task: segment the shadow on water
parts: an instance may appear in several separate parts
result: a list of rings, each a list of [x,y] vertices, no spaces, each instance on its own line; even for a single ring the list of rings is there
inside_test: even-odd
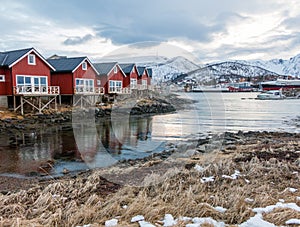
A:
[[[164,145],[162,142],[152,141],[152,117],[130,117],[128,122],[121,120],[112,122],[110,119],[96,121],[94,129],[83,123],[75,125],[76,131],[73,123],[66,123],[60,126],[45,127],[41,125],[33,131],[27,132],[17,132],[13,134],[1,134],[0,141],[0,174],[19,177],[28,176],[53,176],[62,175],[64,171],[80,171],[93,168],[108,166],[120,160],[140,158],[148,156],[152,153],[161,152]]]

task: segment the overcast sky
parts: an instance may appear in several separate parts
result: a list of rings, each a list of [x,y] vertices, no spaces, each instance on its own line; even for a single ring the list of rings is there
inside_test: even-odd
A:
[[[300,0],[253,0],[249,1],[235,0],[145,0],[19,0],[0,0],[0,51],[31,47],[35,47],[38,51],[47,57],[53,54],[61,54],[71,56],[86,56],[95,59],[108,55],[117,55],[120,49],[124,56],[124,50],[131,49],[135,55],[143,55],[144,50],[151,50],[150,52],[159,55],[177,55],[181,51],[172,53],[173,48],[162,48],[162,46],[174,46],[194,56],[202,63],[206,63],[214,61],[234,59],[246,60],[251,59],[265,59],[280,58],[287,59],[300,53]],[[126,44],[130,47],[126,49]]]

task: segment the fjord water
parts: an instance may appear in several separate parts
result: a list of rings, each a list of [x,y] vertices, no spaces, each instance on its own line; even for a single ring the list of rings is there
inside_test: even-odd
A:
[[[0,135],[0,173],[5,175],[24,176],[34,176],[38,174],[61,175],[64,169],[75,171],[111,165],[121,159],[132,159],[145,157],[151,154],[163,151],[166,142],[182,139],[191,134],[199,133],[219,133],[227,131],[250,131],[254,130],[265,131],[283,131],[299,133],[300,129],[289,122],[300,114],[300,99],[280,100],[255,100],[257,93],[179,93],[179,97],[195,100],[195,104],[187,104],[184,110],[180,109],[175,113],[162,115],[133,117],[122,115],[111,120],[105,119],[97,121],[91,119],[46,128],[42,126],[31,132],[25,133],[20,132],[13,135]]]

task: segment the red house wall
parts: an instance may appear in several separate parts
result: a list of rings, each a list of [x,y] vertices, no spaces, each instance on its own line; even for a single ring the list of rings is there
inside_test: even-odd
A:
[[[139,78],[138,77],[137,69],[135,65],[134,67],[134,71],[131,72],[130,77],[130,78],[135,79]]]
[[[16,86],[16,75],[23,75],[42,76],[47,76],[48,80],[47,82],[49,87],[51,85],[50,74],[50,67],[41,59],[36,55],[36,64],[34,65],[29,65],[28,62],[28,56],[24,58],[12,67],[12,82],[13,86]],[[33,54],[35,53],[30,53]]]
[[[65,95],[70,95],[74,94],[73,73],[58,73],[52,72],[51,77],[51,82],[52,86],[59,86],[60,88],[60,94]]]
[[[82,65],[79,66],[74,73],[74,84],[76,84],[75,82],[76,78],[93,79],[94,79],[94,86],[96,87],[101,87],[100,85],[98,86],[97,83],[98,76],[97,74],[88,62],[87,63],[87,70],[83,70],[82,67]]]
[[[101,76],[101,86],[104,87],[105,91],[105,94],[108,94],[109,92],[109,80],[113,80],[122,81],[122,88],[128,87],[130,83],[130,77],[129,80],[125,77],[122,71],[121,71],[119,66],[117,66],[117,73],[114,73],[114,70],[112,69],[108,76]]]
[[[60,86],[60,91],[61,95],[72,95],[74,94],[74,90],[76,83],[76,78],[90,79],[94,79],[94,86],[97,87],[101,87],[101,85],[97,85],[97,79],[100,79],[97,74],[88,62],[87,63],[87,70],[83,70],[81,65],[76,69],[74,73],[60,73],[52,72],[51,77],[51,82],[53,86]]]
[[[0,82],[0,95],[6,95],[4,96],[11,94],[12,94],[12,84],[10,71],[9,69],[1,68],[0,69],[0,75],[5,75],[5,82]]]
[[[24,58],[14,65],[13,65],[11,69],[6,69],[4,68],[0,69],[0,74],[6,76],[5,78],[5,82],[0,82],[0,95],[6,95],[8,96],[13,95],[13,87],[16,86],[16,75],[20,75],[39,76],[47,76],[48,80],[47,82],[49,87],[51,85],[50,80],[50,67],[41,59],[40,59],[38,55],[35,55],[36,57],[36,64],[34,65],[29,65],[28,62],[28,56],[24,57]],[[34,52],[29,53],[34,54]]]

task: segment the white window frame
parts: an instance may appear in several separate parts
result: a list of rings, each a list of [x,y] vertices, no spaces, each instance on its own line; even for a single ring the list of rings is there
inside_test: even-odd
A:
[[[87,68],[87,62],[83,62],[82,65],[82,70],[85,70],[86,72]]]
[[[135,88],[137,88],[137,79],[135,78],[131,78],[130,81],[130,87],[134,89]]]
[[[17,93],[48,93],[48,77],[46,76],[25,75],[16,75],[16,81],[17,89]],[[20,78],[23,77],[23,83],[19,83],[19,78]],[[42,84],[42,80],[43,78],[45,83]]]
[[[31,65],[36,65],[36,56],[33,54],[29,54],[28,57],[28,64]],[[32,62],[31,60],[32,57]]]
[[[75,88],[77,93],[93,93],[94,91],[94,79],[90,79],[76,78],[75,81]]]
[[[147,80],[146,79],[142,79],[142,86],[145,90],[147,87]]]
[[[116,80],[109,80],[109,93],[122,93],[123,83],[122,81]]]
[[[0,82],[5,82],[5,75],[0,75]]]
[[[114,69],[114,74],[116,74],[118,70],[117,71],[117,66],[115,66]]]
[[[101,80],[97,80],[97,86],[100,86],[101,84]]]

